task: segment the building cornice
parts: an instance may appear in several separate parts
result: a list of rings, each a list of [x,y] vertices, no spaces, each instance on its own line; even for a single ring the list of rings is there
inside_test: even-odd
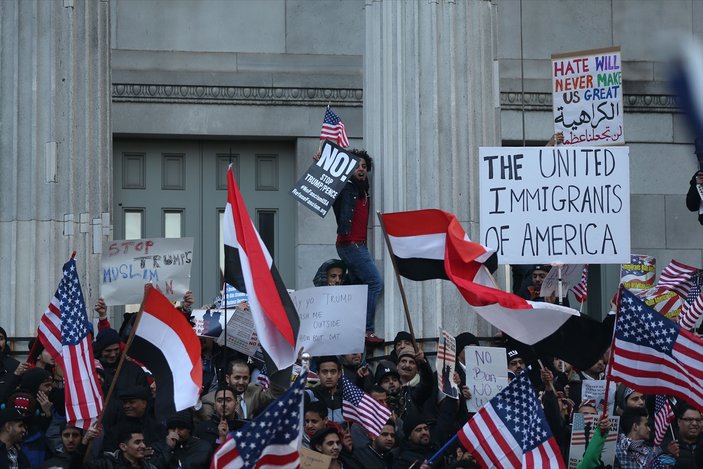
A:
[[[353,88],[273,87],[174,85],[155,84],[116,83],[112,84],[112,102],[129,102],[181,104],[260,105],[291,106],[317,106],[329,104],[338,107],[361,107],[363,103],[363,89]],[[676,97],[671,95],[653,94],[626,94],[623,99],[626,112],[675,113],[680,112]],[[537,92],[522,93],[516,92],[500,92],[500,104],[502,110],[518,110],[537,111],[552,111],[552,93]]]

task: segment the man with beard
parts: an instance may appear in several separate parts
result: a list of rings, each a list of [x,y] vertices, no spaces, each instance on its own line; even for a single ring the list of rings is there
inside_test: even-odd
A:
[[[368,284],[366,320],[366,342],[375,345],[381,344],[385,340],[375,334],[375,311],[378,298],[383,288],[383,280],[367,247],[367,232],[370,213],[370,198],[368,174],[373,169],[373,161],[366,151],[360,150],[351,150],[351,156],[357,157],[359,163],[337,198],[333,205],[337,226],[336,248],[341,259],[348,268],[348,284]]]
[[[115,420],[104,420],[105,435],[102,450],[110,452],[118,449],[119,444],[115,430],[127,426],[134,426],[139,428],[146,446],[146,453],[149,457],[153,452],[151,445],[164,438],[166,434],[166,430],[163,424],[157,421],[150,403],[152,398],[149,389],[143,386],[133,386],[121,392],[118,397],[122,405],[121,411],[117,414]]]
[[[22,469],[31,467],[29,461],[20,448],[21,443],[27,434],[27,429],[26,424],[27,416],[14,407],[8,407],[0,412],[0,467],[8,467]]]
[[[677,439],[672,443],[670,432],[668,432],[662,444],[662,449],[671,453],[676,457],[675,469],[692,469],[697,467],[694,456],[702,441],[701,430],[703,427],[703,419],[700,412],[684,402],[679,402],[674,408],[674,412],[676,416],[676,422],[674,427],[677,431]]]
[[[438,446],[432,442],[430,430],[429,421],[419,412],[412,411],[406,414],[403,424],[403,429],[405,436],[398,455],[394,460],[393,465],[393,469],[406,469],[412,467],[419,467],[433,455],[437,452]],[[443,467],[440,460],[431,466],[434,468]]]
[[[395,446],[396,441],[395,422],[390,419],[382,428],[379,436],[371,441],[371,442],[359,447],[355,445],[352,453],[355,459],[366,469],[388,469],[392,467],[393,457],[391,451]]]
[[[153,461],[161,469],[192,469],[203,468],[209,465],[213,450],[210,444],[192,435],[193,429],[193,420],[190,410],[184,410],[177,413],[168,419],[166,425],[168,432],[165,439],[155,444],[156,456]]]

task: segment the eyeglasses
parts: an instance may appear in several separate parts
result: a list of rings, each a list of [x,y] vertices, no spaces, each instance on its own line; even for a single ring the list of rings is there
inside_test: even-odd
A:
[[[679,421],[681,421],[685,422],[689,424],[694,422],[699,424],[703,423],[703,418],[698,418],[688,417],[686,418],[679,418]]]

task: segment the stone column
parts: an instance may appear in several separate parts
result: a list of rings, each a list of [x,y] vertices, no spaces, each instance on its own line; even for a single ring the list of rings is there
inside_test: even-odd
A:
[[[366,40],[364,70],[364,143],[377,162],[374,186],[375,209],[387,212],[434,208],[442,209],[455,214],[473,240],[478,240],[479,207],[478,200],[478,150],[480,146],[496,146],[500,145],[496,17],[496,1],[482,0],[366,0]],[[437,336],[439,325],[454,334],[467,330],[480,335],[490,335],[491,328],[471,310],[451,282],[435,280],[417,283],[403,278],[416,334],[421,337]],[[389,341],[398,330],[407,330],[401,298],[378,221],[374,219],[374,250],[377,260],[382,261],[384,276],[383,314],[378,314],[377,328]]]
[[[1,324],[11,336],[35,336],[38,321],[54,293],[61,275],[61,267],[74,249],[84,294],[90,310],[99,293],[99,251],[109,232],[111,222],[109,218],[112,171],[110,113],[110,41],[109,0],[5,0],[0,3],[0,187],[0,293],[3,311]]]

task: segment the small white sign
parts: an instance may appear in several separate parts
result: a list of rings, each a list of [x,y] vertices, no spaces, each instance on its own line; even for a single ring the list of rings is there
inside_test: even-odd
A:
[[[469,346],[465,348],[466,382],[472,397],[467,403],[468,412],[476,412],[505,388],[509,384],[506,352],[506,348],[478,346]]]
[[[352,285],[350,286],[338,286],[316,287],[300,290],[291,293],[291,297],[298,313],[300,320],[300,325],[297,347],[298,351],[302,348],[313,356],[336,355],[363,352],[364,348],[365,322],[368,285]]]

